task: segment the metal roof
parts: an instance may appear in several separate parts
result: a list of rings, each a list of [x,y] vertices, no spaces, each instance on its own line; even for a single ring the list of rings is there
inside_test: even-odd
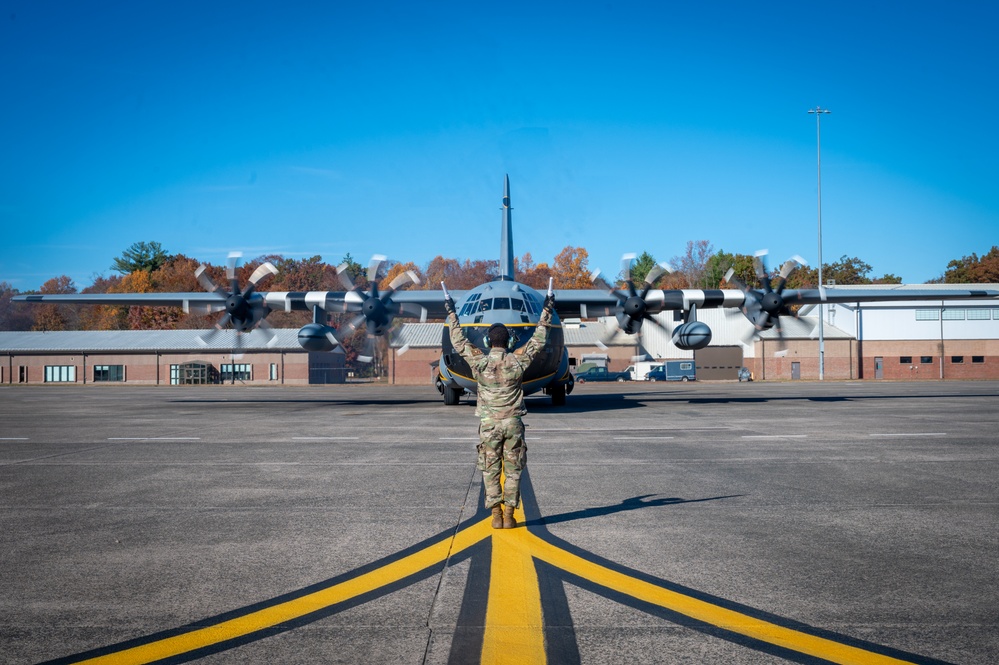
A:
[[[304,352],[298,341],[298,329],[272,329],[272,339],[258,329],[246,334],[241,334],[231,330],[219,330],[205,342],[199,338],[209,330],[94,331],[4,332],[0,332],[0,352],[126,352],[231,350],[238,349],[245,351],[289,351]]]
[[[391,341],[391,346],[396,349],[407,345],[411,348],[440,348],[442,339],[442,328],[444,324],[438,323],[405,323]],[[594,346],[608,334],[608,329],[602,321],[588,321],[581,324],[562,325],[566,346]],[[621,332],[610,341],[603,341],[608,346],[633,346],[636,342]]]

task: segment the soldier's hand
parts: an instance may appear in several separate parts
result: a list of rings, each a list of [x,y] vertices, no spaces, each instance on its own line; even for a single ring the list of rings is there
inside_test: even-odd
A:
[[[545,309],[552,310],[554,309],[555,298],[554,293],[549,294],[544,298],[543,306]]]
[[[454,314],[456,313],[454,300],[449,296],[444,299],[444,306],[446,311],[448,315]]]

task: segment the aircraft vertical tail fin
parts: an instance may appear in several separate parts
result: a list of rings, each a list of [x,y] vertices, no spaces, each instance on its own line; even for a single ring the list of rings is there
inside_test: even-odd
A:
[[[505,175],[504,190],[502,205],[502,217],[501,242],[499,268],[499,280],[515,281],[514,268],[514,259],[512,221],[511,212],[509,182],[509,176]]]

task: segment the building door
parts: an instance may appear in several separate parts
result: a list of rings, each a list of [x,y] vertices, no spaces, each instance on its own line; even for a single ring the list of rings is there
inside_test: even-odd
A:
[[[791,367],[791,376],[792,380],[800,380],[800,362],[792,362]]]
[[[883,357],[875,357],[874,361],[875,369],[875,379],[883,379]]]

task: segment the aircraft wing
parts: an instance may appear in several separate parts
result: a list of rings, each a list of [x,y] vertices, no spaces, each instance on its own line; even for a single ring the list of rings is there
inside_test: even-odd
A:
[[[210,311],[218,311],[225,308],[226,295],[210,292],[174,292],[172,293],[114,293],[92,294],[30,294],[14,296],[12,300],[18,302],[125,306],[168,306],[181,307],[186,311],[200,309]]]
[[[786,290],[782,293],[785,302],[792,304],[804,304],[870,302],[911,301],[928,301],[999,298],[999,290],[981,289],[854,289],[835,287],[819,289]]]

